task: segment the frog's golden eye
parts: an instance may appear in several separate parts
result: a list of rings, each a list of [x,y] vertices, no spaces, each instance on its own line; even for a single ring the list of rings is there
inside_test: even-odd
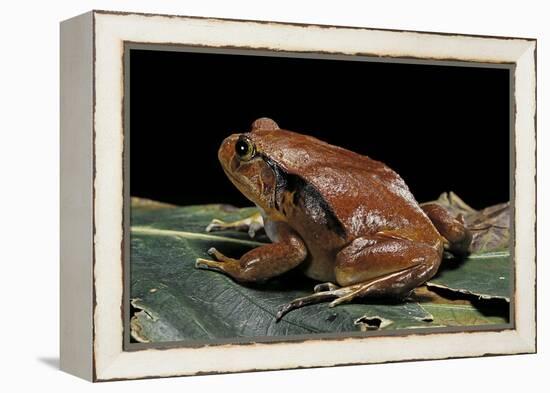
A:
[[[240,137],[237,141],[235,145],[235,151],[238,157],[243,161],[247,161],[253,158],[255,154],[255,148],[253,143],[246,137]]]

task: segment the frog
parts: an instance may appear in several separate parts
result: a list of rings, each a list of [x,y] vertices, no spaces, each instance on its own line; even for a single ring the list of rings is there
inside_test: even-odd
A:
[[[213,259],[197,258],[194,267],[223,273],[240,283],[261,283],[295,269],[316,282],[311,295],[303,296],[281,306],[276,315],[277,322],[292,310],[319,302],[329,302],[329,308],[352,301],[382,298],[404,301],[417,288],[434,276],[440,267],[444,253],[468,254],[472,235],[461,216],[454,217],[443,207],[435,203],[419,204],[400,175],[381,161],[328,143],[309,135],[280,128],[273,119],[262,117],[253,122],[249,131],[232,134],[220,143],[218,158],[225,175],[243,195],[257,206],[259,212],[242,220],[227,222],[214,218],[205,231],[244,230],[253,238],[262,228],[271,242],[252,249],[237,258],[226,256],[214,247],[207,252]]]

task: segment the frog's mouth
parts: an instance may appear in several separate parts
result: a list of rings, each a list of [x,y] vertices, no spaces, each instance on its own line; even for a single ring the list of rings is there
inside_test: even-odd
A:
[[[222,168],[225,174],[234,185],[240,190],[240,188],[238,185],[242,182],[241,179],[240,179],[233,175],[230,171],[226,169],[225,165],[222,164]]]
[[[228,178],[239,191],[248,199],[255,204],[259,204],[258,198],[253,198],[252,195],[257,195],[260,191],[256,189],[255,185],[245,176],[235,176],[232,171],[228,170],[222,162],[222,168],[224,172]]]
[[[243,163],[234,158],[228,163],[220,159],[221,166],[227,177],[233,184],[246,198],[265,211],[274,209],[276,204],[275,200],[276,194],[276,183],[272,184],[260,174],[262,171],[261,167],[267,165],[273,170],[262,156],[260,155],[251,160]],[[252,175],[240,174],[239,169],[242,171],[250,171]]]

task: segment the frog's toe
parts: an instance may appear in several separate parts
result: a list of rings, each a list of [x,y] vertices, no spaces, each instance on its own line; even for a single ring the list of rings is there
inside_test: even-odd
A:
[[[223,229],[224,229],[227,224],[225,222],[218,219],[213,219],[207,226],[205,229],[206,232],[210,232],[219,231]]]
[[[326,283],[322,283],[315,285],[314,290],[315,293],[326,291],[331,291],[339,288],[340,287],[335,284],[330,282],[324,282]]]
[[[259,224],[261,223],[254,222],[250,224],[248,228],[248,234],[250,238],[254,238],[259,231],[263,229],[263,225]]]
[[[225,256],[223,253],[219,252],[216,248],[212,247],[206,252],[211,256],[217,261],[222,262],[238,262],[236,259]]]
[[[328,307],[333,307],[339,304],[351,301],[353,299],[358,296],[361,296],[361,291],[364,286],[358,285],[343,287],[339,287],[332,283],[322,283],[315,287],[316,292],[310,295],[296,299],[282,306],[276,316],[276,320],[278,321],[287,313],[295,309],[303,307],[307,305],[318,303],[330,300],[332,300]]]
[[[197,258],[195,261],[195,267],[200,269],[221,271],[221,267],[222,263],[217,261],[210,260],[201,258]]]
[[[293,310],[299,308],[306,306],[306,305],[318,303],[333,299],[337,297],[341,296],[342,289],[334,289],[336,290],[320,291],[311,295],[310,295],[295,299],[292,301],[282,306],[279,310],[276,316],[276,321],[279,321],[284,315]]]
[[[345,295],[343,295],[330,302],[328,306],[331,308],[341,304],[349,302],[355,298],[358,294],[359,291],[355,291]]]

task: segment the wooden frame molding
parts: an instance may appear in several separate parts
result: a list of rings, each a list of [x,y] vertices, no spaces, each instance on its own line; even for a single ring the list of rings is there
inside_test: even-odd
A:
[[[536,40],[530,39],[474,36],[266,22],[93,11],[61,23],[61,359],[61,369],[88,380],[99,381],[212,373],[311,367],[536,352],[536,247]],[[430,62],[449,61],[513,65],[515,171],[513,178],[515,282],[513,328],[500,331],[469,331],[324,339],[314,338],[300,342],[280,342],[133,350],[125,351],[123,347],[124,175],[124,47],[129,42],[135,43],[300,53],[373,56],[402,62],[412,59]]]

